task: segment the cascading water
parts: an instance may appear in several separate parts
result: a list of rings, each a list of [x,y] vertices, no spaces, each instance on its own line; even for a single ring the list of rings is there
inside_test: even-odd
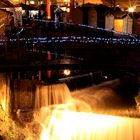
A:
[[[55,110],[53,113],[48,126],[46,129],[43,129],[40,140],[86,140],[125,140],[139,140],[140,138],[139,134],[140,120],[136,118],[122,117],[112,116],[106,115],[102,115],[91,113],[87,113],[79,112],[81,113],[76,112],[64,111]]]
[[[67,86],[65,85],[67,84],[53,84],[49,85],[38,85],[36,89],[35,96],[35,109],[37,109],[44,106],[44,107],[48,107],[50,105],[60,104],[64,104],[68,102],[69,102],[70,98],[71,100],[70,92]]]
[[[121,96],[116,94],[117,90],[105,84],[98,86],[92,86],[88,88],[83,89],[70,92],[66,84],[55,84],[43,86],[43,85],[37,87],[36,94],[35,108],[38,110],[35,114],[35,119],[41,124],[42,128],[41,137],[40,135],[40,140],[99,140],[139,140],[140,138],[139,132],[140,126],[140,120],[134,113],[132,116],[133,108],[131,111],[130,105],[132,102],[127,100],[125,104],[124,99],[119,97]],[[121,105],[125,106],[123,109]],[[116,87],[118,88],[118,84]]]

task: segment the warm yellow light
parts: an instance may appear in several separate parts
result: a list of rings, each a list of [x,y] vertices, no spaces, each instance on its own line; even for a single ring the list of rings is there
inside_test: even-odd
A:
[[[60,110],[54,110],[50,119],[48,126],[42,132],[42,136],[41,134],[40,140],[92,140],[90,139],[99,140],[109,140],[107,139],[113,140],[128,139],[132,139],[137,136],[138,140],[140,138],[137,130],[139,127],[140,122],[139,119],[130,118],[113,116],[88,113],[79,112],[75,112]],[[133,126],[135,121],[136,125],[137,123],[135,131],[133,131]],[[130,135],[126,135],[126,133],[128,134]]]
[[[114,30],[118,32],[123,32],[123,20],[121,19],[115,19],[114,22]]]
[[[70,0],[64,0],[64,3],[70,3]]]
[[[71,73],[69,69],[65,69],[64,71],[64,75],[68,76],[69,74],[70,76],[70,72]]]
[[[30,1],[31,4],[35,4],[35,1]]]
[[[66,8],[68,9],[65,11],[70,12],[70,8]]]
[[[1,102],[2,109],[5,111],[6,111],[6,101],[3,99]]]
[[[133,7],[129,7],[128,10],[128,12],[133,13],[135,10],[135,8]]]
[[[3,28],[5,24],[3,22],[0,26],[0,28]]]
[[[13,2],[19,2],[19,0],[13,0]]]
[[[9,0],[11,3],[16,4],[21,3],[21,0]]]
[[[42,133],[41,131],[41,136],[40,140],[49,140],[49,131],[47,129],[43,129]]]

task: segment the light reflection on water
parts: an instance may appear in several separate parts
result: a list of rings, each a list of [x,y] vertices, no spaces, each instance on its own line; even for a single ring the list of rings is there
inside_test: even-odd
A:
[[[41,137],[40,135],[40,140],[95,140],[139,140],[140,138],[139,132],[140,126],[140,119],[135,117],[136,116],[131,117],[125,116],[115,116],[107,114],[96,114],[94,111],[94,107],[92,103],[88,104],[85,101],[81,100],[76,95],[74,99],[74,93],[70,93],[70,92],[65,84],[60,84],[54,85],[56,84],[49,86],[51,87],[45,86],[39,87],[39,89],[37,89],[36,95],[36,107],[38,113],[35,114],[35,119],[41,124],[42,128]],[[125,110],[119,110],[120,115],[121,114],[125,114]],[[44,98],[48,98],[45,100],[48,102],[42,102],[38,102],[43,99],[44,101]],[[48,88],[52,88],[51,89],[53,92],[48,92]],[[52,96],[53,98],[53,102],[54,106],[49,103],[52,102]],[[127,113],[129,113],[129,110],[127,110]],[[91,98],[90,103],[92,100]],[[41,107],[41,109],[38,108]],[[81,94],[82,96],[82,91]]]
[[[47,128],[42,130],[42,134],[40,140],[84,140],[124,140],[122,139],[129,140],[139,140],[140,138],[139,134],[140,120],[135,118],[123,117],[112,116],[106,115],[102,115],[91,113],[87,113],[79,112],[81,113],[66,111],[61,111],[55,110],[49,122],[49,124]],[[46,133],[47,135],[47,139],[46,138]]]

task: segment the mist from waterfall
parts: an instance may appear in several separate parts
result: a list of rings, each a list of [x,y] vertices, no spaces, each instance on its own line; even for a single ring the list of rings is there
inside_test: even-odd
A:
[[[134,110],[124,109],[118,104],[123,104],[123,102],[112,89],[108,87],[99,89],[93,86],[83,89],[78,90],[71,92],[70,91],[66,84],[62,83],[57,84],[47,85],[41,85],[37,86],[35,95],[35,114],[34,116],[36,121],[40,123],[42,130],[40,137],[40,140],[86,140],[128,140],[139,140],[140,138],[139,132],[140,126],[140,119],[132,113],[130,112]],[[118,106],[115,108],[115,104]],[[129,113],[131,114],[129,117]],[[108,96],[109,98],[105,97]]]

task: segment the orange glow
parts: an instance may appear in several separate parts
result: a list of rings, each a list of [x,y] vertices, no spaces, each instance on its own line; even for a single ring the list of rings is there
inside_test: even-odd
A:
[[[48,127],[44,128],[41,135],[40,140],[89,140],[114,140],[127,139],[133,140],[133,138],[136,138],[136,140],[140,140],[140,135],[139,137],[138,133],[140,122],[138,119],[134,119],[130,118],[113,116],[97,114],[89,113],[77,112],[73,112],[66,110],[54,110],[50,119]],[[136,125],[135,130],[133,130],[134,128],[133,129],[134,124]]]
[[[114,24],[114,30],[118,32],[123,32],[123,19],[115,19]]]
[[[5,85],[4,87],[3,85],[0,92],[0,105],[5,112],[6,110],[6,98],[5,91],[2,91],[6,89]]]
[[[3,22],[0,26],[0,28],[3,28],[5,24]]]
[[[5,111],[6,111],[6,100],[4,98],[1,102],[2,109]]]
[[[133,13],[135,10],[135,8],[133,7],[129,7],[128,10],[128,12]]]
[[[65,69],[64,71],[64,75],[66,75],[66,76],[70,75],[70,70],[69,69]]]
[[[20,0],[9,0],[11,3],[16,4],[20,3],[22,1]]]
[[[48,90],[50,87],[47,86],[39,87],[37,92],[36,97],[39,100],[36,100],[35,104],[37,104],[35,109],[36,109],[34,116],[35,121],[37,121],[40,125],[42,129],[39,140],[140,140],[139,130],[140,128],[140,119],[136,118],[125,117],[101,114],[94,113],[92,109],[97,107],[93,105],[90,109],[90,105],[85,102],[81,100],[76,100],[69,90],[65,84],[55,84],[51,86],[51,92]]]
[[[50,4],[51,6],[50,0],[46,0],[46,18],[48,19],[52,18],[51,17]]]
[[[102,0],[84,0],[85,5],[87,3],[98,4],[102,4],[103,3]],[[83,0],[78,0],[78,4],[81,5],[83,4]]]
[[[49,140],[49,134],[47,129],[43,129],[43,131],[42,131],[40,140]]]

